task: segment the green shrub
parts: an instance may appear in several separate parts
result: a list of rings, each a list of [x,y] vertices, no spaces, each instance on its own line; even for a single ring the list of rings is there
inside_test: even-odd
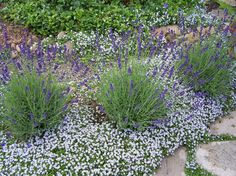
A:
[[[13,73],[11,79],[6,87],[6,92],[4,92],[4,99],[3,106],[5,110],[3,122],[8,128],[15,137],[19,138],[23,138],[28,137],[32,135],[37,134],[45,130],[53,127],[61,121],[63,113],[64,113],[67,107],[67,103],[69,103],[69,96],[63,91],[64,89],[51,74],[45,75],[42,74],[40,75],[34,71],[26,71],[22,74],[18,73]]]
[[[228,50],[227,44],[220,38],[216,36],[212,36],[201,41],[199,41],[195,44],[187,51],[184,52],[185,58],[184,58],[177,62],[176,66],[179,71],[179,76],[182,77],[184,82],[189,85],[192,86],[195,91],[199,91],[207,93],[211,96],[218,96],[222,94],[227,95],[229,94],[230,88],[231,73],[229,68],[231,60],[227,54]]]
[[[101,79],[99,85],[97,97],[98,101],[104,109],[110,120],[116,122],[117,125],[122,128],[137,128],[142,129],[150,125],[152,121],[166,116],[167,109],[164,102],[163,86],[159,83],[157,79],[154,79],[146,75],[147,73],[147,69],[145,65],[137,61],[132,61],[128,66],[124,66],[121,68],[113,68],[106,72],[101,75]]]
[[[148,30],[150,26],[158,26],[176,23],[178,11],[181,7],[185,12],[189,11],[196,5],[201,3],[197,1],[187,0],[189,1],[180,1],[177,5],[171,1],[167,1],[168,5],[168,8],[163,8],[163,6],[166,1],[155,1],[155,0],[144,2],[146,1],[132,0],[108,0],[104,1],[100,0],[47,0],[28,0],[22,1],[16,0],[12,0],[7,3],[6,8],[1,9],[0,12],[2,18],[22,24],[33,29],[36,33],[44,36],[55,35],[62,31],[68,31],[72,30],[77,31],[89,31],[98,30],[100,33],[107,29],[112,28],[119,32],[125,31],[133,29],[133,25],[136,25],[136,22],[142,23]]]

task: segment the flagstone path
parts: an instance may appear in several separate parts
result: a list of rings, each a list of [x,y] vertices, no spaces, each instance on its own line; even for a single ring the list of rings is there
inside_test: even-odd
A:
[[[196,157],[197,161],[203,168],[217,176],[236,176],[236,141],[227,141],[225,142],[213,142],[209,144],[200,145],[197,150]]]
[[[197,163],[201,165],[203,168],[217,176],[236,176],[236,141],[223,141],[221,142],[214,142],[207,144],[200,145],[197,149],[196,153],[196,157]],[[176,151],[174,155],[166,158],[162,160],[161,168],[156,171],[155,176],[185,176],[184,169],[185,164],[187,155],[185,148],[182,147]],[[226,134],[236,136],[236,110],[227,116],[219,119],[211,125],[210,129],[210,133],[217,135]]]
[[[185,176],[184,170],[186,159],[186,149],[182,147],[183,148],[178,149],[173,156],[170,156],[166,158],[164,158],[161,164],[161,168],[156,172],[155,176]]]

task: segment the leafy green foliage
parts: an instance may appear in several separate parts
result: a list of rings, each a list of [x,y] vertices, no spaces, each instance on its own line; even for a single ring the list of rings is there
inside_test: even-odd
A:
[[[213,174],[204,169],[198,165],[196,169],[186,168],[185,167],[185,172],[186,176],[215,176]]]
[[[132,29],[133,25],[136,25],[137,21],[141,23],[145,26],[150,26],[150,20],[152,20],[152,26],[164,25],[176,22],[178,9],[181,8],[187,11],[191,10],[191,7],[201,3],[191,0],[185,1],[178,1],[177,5],[171,1],[167,1],[169,4],[168,8],[164,8],[163,6],[166,1],[147,1],[126,0],[122,1],[116,0],[107,0],[103,1],[99,0],[89,0],[91,1],[83,0],[30,0],[22,1],[16,0],[12,0],[7,3],[6,8],[0,10],[0,13],[3,18],[22,24],[33,29],[37,34],[44,35],[56,34],[61,31],[68,31],[72,30],[77,31],[85,31],[98,30],[102,32],[106,29],[112,28],[117,30],[118,32],[125,31]]]
[[[4,93],[4,97],[3,106],[5,110],[3,122],[8,128],[15,137],[20,138],[24,138],[41,132],[46,129],[52,128],[61,121],[63,113],[65,112],[67,104],[69,100],[69,96],[64,92],[63,93],[64,88],[54,79],[52,75],[39,75],[34,71],[30,72],[26,70],[23,74],[13,73],[12,77],[6,88],[8,89]]]
[[[109,119],[116,122],[119,127],[124,128],[139,128],[141,129],[150,125],[152,121],[166,116],[167,110],[163,99],[159,97],[163,89],[162,85],[156,80],[151,80],[154,78],[147,76],[147,68],[141,63],[137,61],[133,61],[128,65],[124,66],[121,68],[114,68],[102,74],[101,79],[99,85],[97,98],[99,103],[101,103],[105,110],[107,114]]]
[[[0,51],[0,60],[3,60],[4,61],[10,58],[11,56],[11,54],[10,49],[4,49]]]
[[[231,61],[227,53],[228,49],[227,44],[222,41],[222,39],[215,37],[217,36],[213,36],[202,40],[204,41],[199,41],[195,44],[187,51],[187,50],[183,53],[184,57],[177,62],[176,66],[179,71],[180,78],[181,76],[184,82],[188,85],[192,86],[195,91],[207,92],[210,96],[216,96],[224,94],[229,96],[231,75],[229,67],[230,67]]]

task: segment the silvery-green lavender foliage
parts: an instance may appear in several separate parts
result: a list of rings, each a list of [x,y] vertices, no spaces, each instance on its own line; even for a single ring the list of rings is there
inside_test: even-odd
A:
[[[40,74],[33,70],[21,70],[24,72],[18,73],[12,73],[11,77],[9,81],[6,86],[6,91],[4,92],[3,105],[4,109],[3,118],[3,122],[10,131],[14,137],[23,139],[42,132],[46,130],[54,127],[60,123],[67,109],[70,100],[68,95],[69,91],[65,90],[65,86],[60,85],[58,81],[50,74]],[[22,67],[21,66],[18,62],[18,67]]]
[[[115,122],[119,127],[123,128],[142,129],[151,125],[156,121],[154,120],[165,118],[167,114],[167,109],[165,102],[166,95],[168,90],[163,88],[165,87],[159,78],[158,72],[154,70],[151,75],[147,75],[148,71],[147,66],[141,60],[137,60],[137,58],[133,58],[127,65],[122,65],[123,63],[119,59],[118,67],[114,67],[110,70],[101,74],[97,92],[97,99],[108,116],[110,120]]]
[[[65,76],[65,71],[58,72],[59,64],[55,60],[57,51],[58,52],[66,51],[66,48],[52,48],[45,53],[41,47],[41,42],[39,41],[36,51],[31,51],[29,46],[26,44],[24,35],[21,45],[19,45],[21,51],[18,54],[16,58],[12,59],[10,53],[8,58],[5,58],[0,61],[0,83],[3,88],[1,92],[1,107],[2,109],[0,118],[1,126],[4,126],[14,137],[23,139],[42,132],[59,124],[63,117],[63,115],[71,103],[75,102],[75,99],[71,100],[71,96],[69,94],[70,90],[69,86],[66,90],[66,84],[64,84],[63,79]],[[8,51],[11,53],[12,49],[9,45],[7,32],[5,26],[2,24],[3,34],[5,41],[5,46],[2,46],[2,53]],[[74,73],[78,73],[84,69],[84,66],[77,60],[73,60],[72,69],[71,69]],[[64,64],[70,60],[71,55],[65,52],[64,53]]]
[[[228,95],[230,94],[230,83],[232,79],[230,70],[232,66],[232,58],[229,57],[227,53],[229,48],[226,43],[221,40],[222,36],[213,35],[204,39],[200,39],[198,42],[187,48],[181,53],[181,57],[182,56],[176,64],[176,68],[179,72],[179,76],[183,78],[184,83],[192,87],[195,91],[199,91],[207,93],[211,96]]]

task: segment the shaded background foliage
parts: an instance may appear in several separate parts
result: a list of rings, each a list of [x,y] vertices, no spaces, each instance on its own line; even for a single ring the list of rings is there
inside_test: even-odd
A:
[[[138,0],[81,0],[28,0],[24,1],[20,0],[11,0],[6,3],[6,7],[0,10],[0,13],[4,19],[11,20],[17,23],[19,23],[31,28],[38,34],[46,36],[52,34],[56,34],[61,31],[67,31],[71,30],[78,31],[87,31],[98,30],[101,32],[112,27],[119,32],[126,30],[132,29],[132,26],[140,20],[144,25],[154,18],[157,13],[161,16],[166,16],[166,12],[169,16],[165,23],[170,24],[175,23],[177,18],[177,13],[180,8],[188,12],[196,5],[203,4],[198,1],[189,0],[185,1],[167,1],[163,0],[159,1],[152,0],[148,1]],[[156,22],[155,26],[163,25],[162,23]]]

